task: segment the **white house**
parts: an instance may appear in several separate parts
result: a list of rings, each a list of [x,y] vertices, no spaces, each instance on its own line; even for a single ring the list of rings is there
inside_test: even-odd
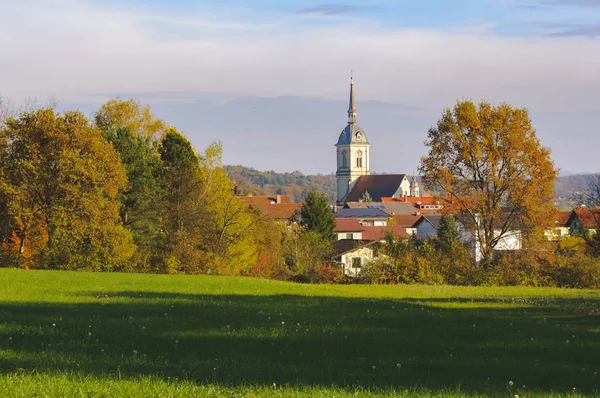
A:
[[[436,236],[441,222],[442,215],[424,215],[414,225],[417,237],[425,239]],[[509,230],[503,235],[494,248],[495,251],[503,251],[520,250],[523,248],[522,241],[522,234],[520,230]],[[475,259],[478,263],[482,259],[481,246],[474,233],[468,232],[460,222],[457,222],[457,226],[461,234],[461,239],[465,242],[470,243],[472,248]],[[499,237],[501,230],[494,231],[495,237]]]
[[[375,257],[375,246],[377,242],[373,241],[368,241],[343,239],[336,241],[333,245],[334,253],[333,260],[342,266],[343,274],[354,277],[358,276],[365,264]]]

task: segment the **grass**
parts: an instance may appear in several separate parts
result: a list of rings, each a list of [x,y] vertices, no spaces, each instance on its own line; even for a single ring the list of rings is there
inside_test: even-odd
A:
[[[304,285],[250,278],[84,273],[0,269],[0,396],[191,396],[310,397],[316,396],[439,397],[549,397],[600,396],[600,291],[529,288]]]

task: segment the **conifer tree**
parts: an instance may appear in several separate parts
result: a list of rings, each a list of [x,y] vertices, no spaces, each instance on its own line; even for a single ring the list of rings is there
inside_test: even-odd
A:
[[[452,250],[460,241],[460,233],[454,216],[446,214],[442,216],[438,230],[437,235],[443,250],[448,251]]]
[[[334,240],[335,218],[333,213],[328,203],[327,197],[322,193],[318,193],[314,189],[309,191],[304,201],[301,213],[301,223],[308,231],[312,231],[317,233],[325,240],[329,242]]]

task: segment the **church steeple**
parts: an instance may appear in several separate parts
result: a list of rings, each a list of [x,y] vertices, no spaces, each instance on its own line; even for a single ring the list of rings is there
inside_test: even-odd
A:
[[[350,90],[349,107],[347,112],[348,116],[348,122],[346,126],[340,134],[336,145],[337,159],[337,170],[336,174],[337,184],[337,203],[341,205],[360,176],[370,175],[370,145],[364,132],[357,123],[357,111],[355,101],[353,76],[351,74],[350,85]]]
[[[348,114],[348,123],[351,124],[357,123],[357,110],[355,105],[354,92],[354,86],[353,77],[351,73],[350,86],[350,90],[349,107],[347,112]]]

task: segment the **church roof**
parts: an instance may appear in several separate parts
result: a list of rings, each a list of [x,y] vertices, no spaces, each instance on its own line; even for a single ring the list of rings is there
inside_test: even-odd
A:
[[[338,141],[336,145],[362,144],[369,144],[366,135],[362,129],[358,124],[354,123],[350,123],[341,131]],[[360,138],[361,139],[357,138],[357,133],[360,133]]]
[[[382,197],[393,197],[399,189],[401,184],[406,176],[405,174],[385,174],[381,175],[374,175],[360,176],[351,191],[344,200],[347,202],[357,202],[364,196],[365,192],[368,192],[374,202],[380,202]]]

